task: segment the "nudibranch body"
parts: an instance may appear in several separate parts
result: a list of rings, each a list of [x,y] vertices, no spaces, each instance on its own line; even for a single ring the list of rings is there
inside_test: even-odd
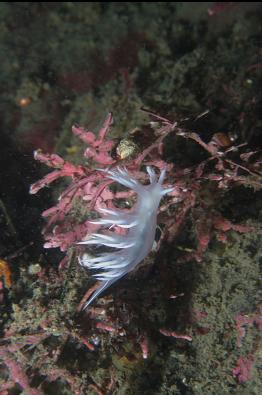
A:
[[[85,305],[86,308],[101,293],[122,277],[134,269],[150,252],[153,245],[157,223],[157,214],[160,201],[163,196],[174,189],[172,188],[163,188],[163,183],[165,176],[165,170],[162,169],[159,180],[152,167],[147,166],[147,170],[150,180],[150,185],[144,185],[130,175],[126,169],[118,167],[117,169],[105,170],[107,177],[135,191],[137,195],[137,200],[133,207],[128,212],[118,209],[114,210],[104,209],[99,210],[102,216],[97,220],[91,222],[111,229],[116,226],[128,229],[126,234],[122,235],[110,230],[102,233],[95,233],[87,236],[87,239],[79,243],[80,244],[110,247],[114,247],[113,251],[102,253],[94,257],[90,257],[90,254],[84,254],[79,258],[81,265],[90,269],[94,269],[98,272],[93,276],[102,282]]]

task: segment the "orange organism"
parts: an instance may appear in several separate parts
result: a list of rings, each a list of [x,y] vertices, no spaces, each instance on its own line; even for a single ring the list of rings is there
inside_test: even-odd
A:
[[[7,261],[0,259],[0,277],[4,276],[4,280],[6,287],[10,288],[12,285],[12,277],[10,267]]]

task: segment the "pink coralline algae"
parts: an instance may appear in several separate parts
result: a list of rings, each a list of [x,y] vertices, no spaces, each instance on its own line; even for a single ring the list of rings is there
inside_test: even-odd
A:
[[[112,114],[109,114],[103,126],[100,130],[97,137],[93,132],[87,131],[80,127],[72,126],[73,133],[77,136],[85,143],[89,145],[85,151],[84,156],[88,161],[88,166],[78,166],[66,161],[58,155],[54,154],[45,154],[38,150],[34,155],[35,159],[55,169],[55,170],[48,174],[42,179],[31,186],[30,193],[34,194],[44,187],[50,184],[61,177],[71,177],[72,183],[60,196],[57,205],[43,212],[42,216],[48,219],[43,232],[46,241],[45,248],[59,247],[63,251],[67,251],[75,242],[79,242],[86,236],[94,232],[99,226],[90,222],[90,218],[80,223],[76,223],[76,219],[69,215],[75,206],[75,203],[80,200],[84,203],[86,216],[88,216],[92,210],[98,210],[102,208],[115,209],[114,200],[119,198],[124,199],[128,199],[134,195],[133,191],[114,192],[108,187],[114,182],[108,178],[105,172],[98,171],[96,167],[104,167],[113,166],[120,161],[112,158],[111,152],[116,143],[112,140],[107,139],[107,135],[111,126],[113,121]],[[146,174],[140,171],[141,164],[147,164],[144,158],[155,147],[151,147],[147,153],[142,154],[128,164],[128,168],[134,176],[142,180],[146,180]],[[162,161],[156,160],[149,163],[160,169],[171,168]]]
[[[221,215],[217,204],[223,197],[223,191],[232,188],[237,185],[252,187],[257,190],[261,188],[260,175],[256,158],[257,152],[248,151],[245,143],[238,146],[223,145],[221,138],[212,139],[209,143],[204,142],[200,136],[179,126],[178,122],[168,119],[150,111],[143,109],[153,120],[146,125],[152,136],[139,152],[124,159],[113,154],[118,144],[116,140],[107,138],[113,123],[113,115],[109,113],[102,127],[97,134],[78,126],[73,126],[72,132],[88,146],[84,152],[84,158],[86,162],[82,165],[75,165],[56,154],[46,154],[38,150],[35,154],[35,159],[54,169],[53,171],[31,186],[30,192],[34,194],[44,187],[63,177],[69,177],[71,181],[59,198],[57,204],[43,212],[43,216],[48,220],[43,230],[45,241],[45,248],[59,247],[61,251],[68,251],[71,246],[77,249],[78,256],[83,255],[83,247],[77,244],[99,230],[104,225],[94,220],[99,210],[120,210],[119,199],[134,206],[135,193],[132,189],[126,190],[112,189],[111,184],[115,181],[106,174],[124,167],[131,178],[139,181],[140,185],[148,184],[148,176],[145,171],[146,167],[153,170],[158,174],[165,170],[167,175],[162,188],[171,188],[167,197],[162,200],[158,212],[158,218],[163,227],[158,247],[163,239],[169,242],[178,236],[189,215],[192,219],[196,247],[185,253],[180,259],[184,260],[195,259],[200,262],[213,236],[223,242],[227,242],[227,234],[231,229],[240,232],[249,232],[254,229],[248,225],[235,224]],[[208,157],[195,166],[183,168],[165,161],[165,151],[171,135],[187,140],[193,140],[201,149],[206,151]],[[114,230],[121,234],[124,230],[116,226]],[[65,259],[60,267],[65,267]],[[80,305],[85,305],[84,298]]]
[[[237,345],[240,349],[250,327],[255,326],[258,332],[261,332],[262,328],[262,309],[260,306],[257,311],[251,314],[239,314],[235,317],[237,333]],[[236,377],[239,383],[244,383],[252,379],[252,371],[257,359],[256,341],[255,339],[253,346],[249,351],[247,355],[239,357],[237,361],[236,365],[232,370],[233,375]]]
[[[239,357],[238,362],[237,360],[237,365],[233,370],[233,375],[237,377],[239,383],[244,383],[252,378],[252,372],[253,366],[255,362],[255,358],[253,355],[249,355],[246,357]]]

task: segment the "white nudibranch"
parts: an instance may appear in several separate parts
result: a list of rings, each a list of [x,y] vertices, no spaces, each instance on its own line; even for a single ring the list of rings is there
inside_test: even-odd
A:
[[[80,264],[90,269],[94,269],[99,271],[93,276],[102,282],[87,302],[85,308],[101,293],[122,277],[134,269],[150,252],[153,245],[157,223],[157,213],[160,201],[163,196],[174,189],[172,188],[163,188],[163,183],[165,176],[165,170],[162,170],[158,180],[153,168],[148,166],[147,170],[150,180],[150,185],[143,185],[129,174],[126,168],[122,168],[118,167],[110,170],[101,170],[106,173],[108,178],[113,180],[135,191],[137,195],[137,200],[133,207],[128,212],[120,210],[98,209],[102,216],[98,219],[90,222],[104,227],[110,229],[115,226],[127,228],[127,233],[123,235],[110,231],[103,233],[95,233],[87,236],[85,240],[78,244],[112,247],[116,249],[93,257],[85,253],[79,258]]]

